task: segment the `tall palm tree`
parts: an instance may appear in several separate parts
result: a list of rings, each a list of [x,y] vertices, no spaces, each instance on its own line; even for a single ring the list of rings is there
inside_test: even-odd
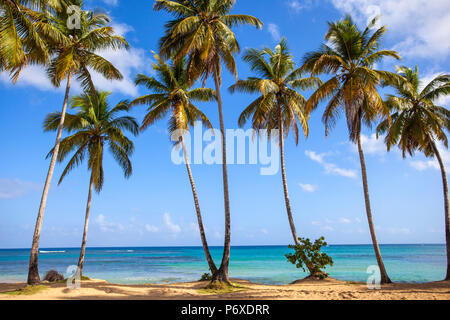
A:
[[[310,98],[307,103],[307,109],[312,110],[317,107],[319,101],[328,100],[323,116],[327,136],[330,128],[334,125],[342,110],[346,117],[350,140],[358,146],[362,176],[366,211],[370,232],[376,257],[381,275],[381,283],[390,283],[381,255],[373,223],[369,194],[365,161],[361,141],[361,128],[363,123],[370,127],[373,122],[379,117],[389,117],[389,112],[377,91],[377,86],[387,81],[392,81],[399,77],[394,73],[375,69],[374,65],[385,57],[400,58],[395,51],[387,50],[380,50],[380,41],[386,30],[384,26],[373,31],[377,18],[373,19],[366,28],[362,31],[356,26],[350,16],[346,16],[342,21],[328,23],[329,28],[325,36],[327,44],[323,44],[318,51],[310,52],[305,55],[303,69],[311,72],[312,76],[323,74],[333,74],[332,78],[322,84]]]
[[[447,177],[444,163],[435,142],[440,140],[448,149],[448,141],[445,130],[450,131],[450,112],[447,107],[434,105],[438,99],[450,94],[450,74],[445,74],[437,76],[427,84],[422,83],[416,66],[414,70],[403,66],[396,69],[406,80],[392,84],[397,94],[387,96],[386,104],[392,112],[391,116],[392,122],[384,121],[377,127],[377,134],[387,133],[385,139],[388,151],[397,144],[401,150],[404,158],[408,153],[411,157],[417,149],[422,152],[428,157],[435,157],[438,161],[441,171],[444,197],[445,229],[447,260],[446,280],[450,280],[450,227],[449,198]]]
[[[299,244],[298,238],[292,214],[287,185],[284,156],[284,139],[288,134],[291,127],[293,128],[294,137],[297,145],[299,135],[297,121],[300,122],[304,135],[308,137],[308,115],[305,109],[306,99],[297,90],[317,88],[321,83],[319,79],[314,77],[302,78],[301,70],[294,68],[295,64],[288,48],[286,39],[282,39],[273,52],[269,47],[262,50],[252,49],[247,50],[243,57],[244,61],[250,64],[251,70],[257,73],[257,77],[251,77],[246,80],[240,80],[230,88],[230,92],[256,93],[261,95],[240,114],[238,123],[241,128],[252,117],[252,128],[258,132],[266,129],[270,138],[272,130],[278,130],[283,187],[286,209],[289,223],[295,244]],[[308,268],[312,272],[314,268]]]
[[[36,23],[36,28],[45,36],[52,58],[47,70],[49,76],[53,84],[58,88],[63,80],[67,80],[64,100],[55,144],[41,200],[36,223],[31,250],[28,279],[28,284],[35,284],[40,282],[38,270],[38,254],[40,234],[46,203],[51,181],[59,150],[65,116],[72,80],[75,75],[85,90],[95,95],[94,85],[91,77],[90,70],[94,70],[108,79],[122,79],[121,73],[109,61],[94,52],[101,49],[111,49],[128,48],[128,44],[123,37],[115,35],[112,27],[108,26],[110,18],[104,14],[87,11],[80,11],[80,29],[70,29],[67,24],[68,14],[66,9],[46,11],[40,14]],[[76,0],[67,0],[68,5],[77,5],[82,6],[82,1]]]
[[[213,275],[218,271],[210,253],[204,229],[200,207],[196,188],[190,165],[184,139],[184,135],[195,122],[199,120],[208,127],[212,128],[208,118],[191,102],[196,101],[211,101],[215,100],[215,93],[212,89],[204,88],[191,89],[191,85],[187,81],[186,64],[184,59],[168,64],[163,61],[157,54],[154,54],[155,60],[159,63],[152,65],[156,73],[156,77],[151,77],[141,74],[137,75],[136,80],[136,85],[142,85],[154,92],[140,97],[131,102],[130,106],[141,104],[149,105],[148,112],[142,123],[141,130],[145,130],[149,126],[161,119],[169,112],[169,132],[171,137],[177,130],[180,134],[176,143],[182,147],[188,175],[192,190],[202,244],[208,264]]]
[[[35,27],[34,22],[35,11],[43,10],[49,7],[56,9],[60,8],[60,0],[0,0],[0,70],[6,70],[11,71],[14,75],[12,80],[16,83],[18,74],[17,69],[20,69],[30,63],[48,63],[49,57],[46,43]]]
[[[213,281],[220,281],[229,282],[228,269],[230,254],[230,208],[228,186],[228,177],[226,155],[226,143],[223,113],[223,105],[220,88],[221,84],[221,68],[222,62],[231,73],[237,77],[236,63],[233,55],[241,50],[235,36],[231,29],[232,27],[243,24],[249,24],[261,28],[262,24],[257,18],[247,15],[229,14],[236,0],[200,0],[196,1],[186,0],[155,0],[154,10],[163,10],[173,15],[175,19],[168,22],[165,26],[165,34],[160,41],[160,54],[164,59],[172,57],[176,61],[188,56],[188,80],[192,83],[198,78],[203,77],[203,84],[211,75],[214,79],[218,108],[221,135],[225,220],[224,252],[220,268],[213,278]]]
[[[71,107],[78,110],[76,114],[66,114],[64,122],[64,128],[70,135],[61,141],[58,157],[58,162],[63,162],[69,155],[73,154],[59,179],[59,185],[69,172],[81,164],[87,157],[88,168],[90,172],[90,180],[83,235],[78,265],[80,277],[82,273],[84,263],[92,194],[94,188],[99,193],[104,185],[103,159],[106,146],[124,172],[124,176],[128,178],[132,172],[132,166],[129,158],[134,149],[133,143],[125,136],[123,131],[128,131],[136,136],[139,132],[137,122],[131,116],[118,116],[122,112],[128,112],[128,101],[123,101],[111,108],[108,103],[107,99],[110,94],[109,92],[100,92],[94,95],[88,94],[73,97],[71,101]],[[63,114],[60,113],[50,113],[45,120],[44,125],[46,131],[57,131]],[[54,154],[55,148],[48,155]]]

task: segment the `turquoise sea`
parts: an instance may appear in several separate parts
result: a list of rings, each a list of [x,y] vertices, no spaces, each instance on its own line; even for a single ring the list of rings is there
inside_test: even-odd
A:
[[[103,279],[115,283],[133,284],[150,283],[185,282],[198,280],[204,272],[209,272],[202,247],[128,247],[126,248],[88,248],[84,270],[84,274],[92,278]],[[287,284],[306,275],[287,261],[284,255],[292,251],[284,246],[238,246],[231,249],[230,276],[249,280],[256,283],[271,284]],[[412,245],[382,245],[381,249],[387,270],[392,280],[402,282],[424,282],[442,280],[445,274],[445,245],[416,244]],[[372,245],[331,245],[323,250],[333,258],[334,266],[326,271],[333,277],[341,280],[358,281],[366,281],[368,275],[365,270],[371,265],[376,265]],[[0,249],[0,282],[26,282],[29,254],[29,249]],[[66,270],[71,265],[77,265],[79,248],[40,248],[39,265],[41,276],[50,269],[55,269],[67,276]],[[220,264],[222,253],[222,247],[211,247],[216,264]]]

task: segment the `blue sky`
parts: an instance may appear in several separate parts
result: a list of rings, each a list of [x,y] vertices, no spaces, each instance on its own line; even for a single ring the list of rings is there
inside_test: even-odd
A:
[[[265,23],[263,30],[246,27],[234,29],[242,48],[275,46],[282,36],[286,37],[295,59],[299,63],[305,52],[318,48],[327,29],[326,22],[340,19],[347,12],[351,13],[362,27],[373,14],[381,14],[381,22],[388,26],[383,47],[398,50],[404,59],[400,62],[387,60],[378,66],[392,71],[397,63],[412,66],[417,63],[421,73],[427,80],[450,69],[450,44],[447,36],[450,25],[450,3],[444,0],[427,1],[423,0],[313,0],[305,1],[283,0],[239,0],[233,12],[255,15]],[[133,156],[133,176],[126,181],[118,166],[109,155],[105,159],[105,185],[100,195],[94,194],[87,246],[181,246],[200,245],[192,196],[185,167],[171,163],[171,144],[166,133],[167,120],[162,120],[135,139],[136,152]],[[370,243],[365,213],[358,155],[354,147],[349,143],[345,121],[341,119],[329,137],[325,138],[321,117],[322,105],[311,115],[309,140],[302,139],[297,147],[290,135],[286,148],[286,164],[291,202],[299,236],[314,238],[324,235],[330,244]],[[2,145],[0,181],[0,248],[30,247],[42,188],[49,162],[45,157],[55,140],[55,133],[43,133],[42,122],[48,112],[60,111],[63,98],[63,88],[53,89],[39,66],[24,71],[18,85],[11,85],[6,74],[0,74],[0,110]],[[367,164],[372,207],[378,238],[381,243],[444,243],[444,220],[441,178],[437,163],[418,154],[412,159],[403,159],[397,149],[387,154],[381,140],[376,140],[371,129],[365,129],[363,140]],[[287,244],[292,242],[285,211],[280,174],[261,177],[258,165],[230,165],[229,172],[233,245]],[[110,103],[114,104],[125,98],[131,99],[146,91],[133,85],[133,79],[136,73],[151,74],[152,55],[150,50],[155,50],[165,22],[170,18],[165,13],[152,11],[152,1],[94,0],[86,2],[90,8],[100,7],[110,13],[117,32],[124,35],[132,46],[129,51],[103,52],[126,76],[122,82],[108,82],[96,76],[96,82],[99,89],[111,91]],[[56,169],[46,211],[41,238],[41,247],[80,246],[89,179],[86,166],[79,167],[58,187],[57,180],[63,168],[61,164]],[[219,165],[192,165],[209,242],[214,246],[223,244],[223,202],[221,169]],[[239,113],[255,97],[236,94],[231,96],[226,90],[234,81],[233,76],[223,73],[223,91],[225,124],[227,128],[236,128]],[[212,103],[199,105],[218,128],[217,105]],[[251,75],[241,56],[237,56],[239,76],[243,78]],[[140,121],[144,115],[145,107],[136,107],[131,113]],[[442,150],[446,164],[450,164],[450,152]],[[72,94],[79,94],[79,86],[75,84]],[[448,107],[449,99],[444,99],[440,104]]]

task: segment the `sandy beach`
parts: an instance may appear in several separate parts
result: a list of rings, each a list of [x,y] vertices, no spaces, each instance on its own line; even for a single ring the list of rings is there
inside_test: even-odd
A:
[[[93,280],[83,281],[80,289],[70,290],[63,284],[44,284],[45,288],[34,294],[26,295],[13,295],[4,293],[27,287],[24,283],[0,283],[0,300],[71,300],[75,299],[88,300],[122,299],[143,300],[170,300],[174,299],[191,300],[205,300],[209,299],[232,300],[450,300],[450,281],[444,281],[416,284],[398,283],[382,286],[381,290],[369,290],[365,284],[328,279],[323,281],[303,280],[296,284],[282,285],[261,285],[242,280],[232,280],[239,287],[233,292],[219,294],[202,290],[208,282],[198,282],[163,284],[153,285],[154,284],[136,285],[113,284],[103,280]]]

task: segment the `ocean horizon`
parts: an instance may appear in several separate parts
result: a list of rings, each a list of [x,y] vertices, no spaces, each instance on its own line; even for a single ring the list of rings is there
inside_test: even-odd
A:
[[[199,280],[201,275],[209,271],[201,246],[181,246],[159,247],[87,247],[83,274],[91,278],[103,279],[113,283],[130,284],[186,282]],[[255,283],[268,284],[287,284],[308,275],[288,262],[284,255],[294,251],[286,246],[276,245],[266,245],[264,246],[231,246],[230,277],[249,280]],[[445,244],[384,244],[380,246],[387,270],[392,280],[399,282],[425,282],[442,280],[445,275],[446,260]],[[377,264],[371,244],[341,244],[327,246],[324,251],[334,259],[334,266],[326,269],[331,277],[346,281],[366,281],[368,277],[367,267]],[[29,258],[29,249],[0,249],[0,282],[26,282]],[[40,248],[39,267],[41,279],[49,269],[54,269],[68,277],[67,267],[78,264],[79,248],[64,248]],[[211,246],[210,250],[216,264],[220,264],[223,246]]]

